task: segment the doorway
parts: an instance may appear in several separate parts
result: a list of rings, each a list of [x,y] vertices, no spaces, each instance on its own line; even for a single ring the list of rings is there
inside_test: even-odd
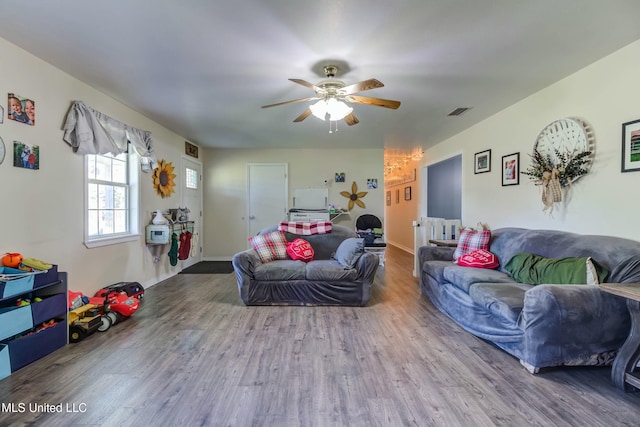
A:
[[[247,225],[248,236],[254,236],[261,230],[267,227],[275,225],[287,219],[288,205],[288,165],[284,163],[248,163],[248,170]]]
[[[462,155],[457,155],[426,167],[426,171],[422,175],[424,180],[420,183],[424,195],[426,191],[426,197],[421,197],[422,204],[421,209],[421,216],[450,219],[461,219],[462,205]]]
[[[191,248],[189,256],[187,259],[180,261],[182,269],[186,268],[201,261],[202,259],[202,243],[200,239],[202,235],[202,164],[184,156],[181,159],[181,174],[184,178],[182,181],[180,207],[186,207],[190,211],[188,220],[193,221],[194,226],[191,238]]]

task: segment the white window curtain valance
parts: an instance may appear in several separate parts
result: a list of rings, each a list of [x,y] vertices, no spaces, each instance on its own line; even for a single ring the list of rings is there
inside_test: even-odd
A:
[[[127,151],[127,142],[131,143],[138,155],[152,164],[157,163],[153,143],[150,132],[138,129],[121,122],[89,107],[81,101],[74,101],[67,115],[64,130],[63,140],[69,144],[77,154],[106,154],[110,153],[116,155]]]

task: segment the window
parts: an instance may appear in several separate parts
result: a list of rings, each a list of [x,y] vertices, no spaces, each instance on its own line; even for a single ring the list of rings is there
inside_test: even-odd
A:
[[[85,156],[86,162],[85,174],[86,178],[85,215],[85,245],[90,248],[100,246],[134,240],[139,237],[138,196],[138,173],[136,165],[137,156],[133,154],[124,153],[114,156],[110,154],[102,155],[96,155],[90,154]]]
[[[191,189],[198,189],[198,171],[187,167],[185,171],[185,184],[186,188]]]

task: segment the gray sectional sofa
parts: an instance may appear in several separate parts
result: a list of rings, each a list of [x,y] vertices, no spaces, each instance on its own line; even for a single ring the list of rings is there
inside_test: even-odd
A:
[[[624,283],[640,282],[640,242],[609,236],[581,235],[562,231],[504,228],[493,230],[489,250],[498,256],[500,269],[492,270],[459,266],[452,261],[454,248],[423,246],[419,250],[421,292],[440,310],[469,332],[494,344],[517,358],[533,374],[541,368],[568,365],[599,365],[610,364],[629,333],[630,317],[624,299],[601,291],[597,285],[561,285],[547,284],[531,285],[514,281],[503,267],[516,253],[525,252],[551,258],[578,257],[590,257],[610,272],[605,282]]]
[[[263,263],[254,249],[249,249],[236,254],[232,259],[240,296],[245,305],[330,305],[365,306],[369,302],[371,288],[379,263],[378,257],[374,253],[364,252],[363,242],[352,229],[334,224],[330,234],[300,235],[285,232],[286,240],[290,242],[297,238],[302,238],[310,243],[315,253],[314,260],[307,263],[299,260],[283,259]],[[277,225],[263,230],[259,234],[269,233],[277,230]]]

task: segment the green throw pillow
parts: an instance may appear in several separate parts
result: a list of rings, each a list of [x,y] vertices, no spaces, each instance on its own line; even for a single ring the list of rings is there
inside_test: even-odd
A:
[[[536,285],[541,284],[594,284],[603,283],[609,273],[607,269],[599,265],[590,257],[585,257],[575,258],[571,257],[555,259],[553,258],[547,258],[529,253],[522,252],[515,254],[503,268],[511,274],[512,278],[518,282]]]

